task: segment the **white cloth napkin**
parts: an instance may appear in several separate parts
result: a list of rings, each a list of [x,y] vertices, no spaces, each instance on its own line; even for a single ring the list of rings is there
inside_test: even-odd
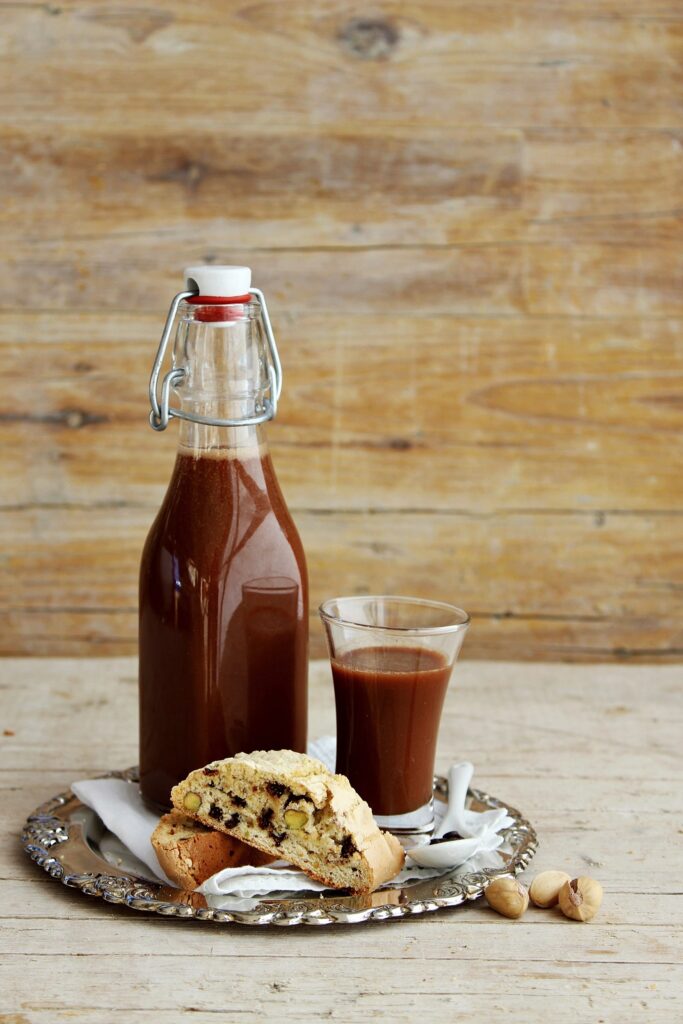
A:
[[[173,886],[161,867],[149,839],[159,819],[144,806],[137,787],[120,779],[105,778],[80,781],[73,784],[71,789],[81,801],[96,812],[106,826],[147,869],[151,879]],[[216,906],[228,906],[221,900],[243,901],[247,903],[256,897],[297,891],[322,892],[327,888],[285,862],[280,861],[265,867],[246,866],[222,869],[197,888]],[[494,830],[487,830],[482,833],[477,844],[468,844],[466,856],[454,854],[453,862],[435,867],[423,867],[409,861],[400,873],[388,884],[392,886],[416,879],[427,879],[452,869],[480,854],[488,864],[491,854],[503,843],[503,837],[496,833],[511,823],[511,819],[505,817]],[[328,736],[312,741],[308,748],[309,755],[320,760],[333,771],[336,754],[336,740]],[[436,831],[444,815],[444,806],[437,801],[435,807]],[[476,812],[466,812],[468,824],[476,819]]]
[[[72,783],[71,789],[81,802],[95,811],[106,826],[108,830],[117,836],[128,850],[149,869],[151,880],[160,880],[165,884],[172,885],[160,865],[151,841],[151,836],[159,821],[158,816],[146,808],[141,798],[137,787],[119,778],[101,778]]]

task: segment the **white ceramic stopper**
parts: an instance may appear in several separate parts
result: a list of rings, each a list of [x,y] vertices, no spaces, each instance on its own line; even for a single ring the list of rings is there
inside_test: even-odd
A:
[[[197,287],[200,295],[226,298],[247,295],[251,286],[251,268],[244,266],[216,265],[198,265],[185,268],[184,273],[187,290]]]

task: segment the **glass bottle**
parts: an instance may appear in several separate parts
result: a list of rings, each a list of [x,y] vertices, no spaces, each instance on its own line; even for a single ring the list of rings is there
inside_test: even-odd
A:
[[[304,550],[279,486],[267,446],[263,423],[275,414],[281,383],[281,368],[263,295],[250,287],[250,268],[211,266],[186,269],[187,291],[174,298],[151,378],[152,426],[163,430],[172,416],[180,419],[179,447],[169,487],[146,541],[141,561],[139,615],[140,779],[144,801],[157,809],[169,806],[171,787],[192,769],[240,751],[288,748],[305,752],[307,727],[308,588]],[[157,385],[164,352],[177,317],[172,369],[165,376],[159,397]],[[179,404],[170,406],[171,394]]]

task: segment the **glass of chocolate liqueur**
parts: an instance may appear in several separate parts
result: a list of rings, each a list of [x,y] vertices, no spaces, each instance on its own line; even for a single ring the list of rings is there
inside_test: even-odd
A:
[[[428,833],[434,828],[433,779],[436,747],[442,708],[452,671],[470,621],[465,610],[440,602],[406,597],[378,596],[330,598],[319,609],[325,629],[334,683],[337,729],[336,771],[347,776],[354,787],[369,804],[380,826],[396,833]]]

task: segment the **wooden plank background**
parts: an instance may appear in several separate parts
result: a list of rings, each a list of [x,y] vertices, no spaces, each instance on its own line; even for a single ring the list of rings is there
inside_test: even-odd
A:
[[[683,655],[683,245],[683,6],[669,0],[483,0],[357,5],[330,0],[66,3],[0,3],[0,172],[2,244],[0,458],[0,654],[121,654],[135,651],[137,567],[141,545],[170,473],[177,430],[158,436],[147,427],[147,376],[165,313],[184,263],[247,262],[269,299],[286,369],[279,420],[269,430],[277,468],[308,551],[313,604],[334,593],[390,590],[453,599],[474,613],[465,657],[680,660]],[[313,619],[313,653],[322,652],[320,630]]]

